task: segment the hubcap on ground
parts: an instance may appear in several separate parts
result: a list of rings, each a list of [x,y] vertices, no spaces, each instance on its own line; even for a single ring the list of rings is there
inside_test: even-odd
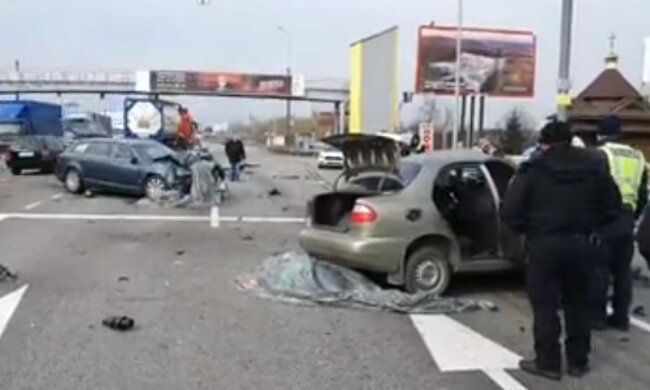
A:
[[[418,287],[422,290],[431,290],[435,288],[441,281],[442,277],[442,271],[438,262],[427,260],[418,265],[416,269],[416,282]]]

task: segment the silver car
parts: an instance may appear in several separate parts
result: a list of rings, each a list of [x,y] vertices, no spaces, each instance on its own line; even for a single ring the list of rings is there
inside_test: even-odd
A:
[[[442,293],[446,290],[454,273],[468,271],[492,271],[512,269],[523,266],[525,259],[523,239],[501,225],[499,215],[500,201],[516,168],[512,162],[471,150],[441,151],[411,156],[400,161],[398,148],[394,141],[384,137],[368,135],[341,135],[324,140],[343,151],[345,158],[345,170],[335,185],[334,191],[317,195],[309,204],[309,224],[300,234],[300,245],[306,252],[315,257],[352,268],[387,275],[390,284],[404,286],[409,293],[423,291]]]

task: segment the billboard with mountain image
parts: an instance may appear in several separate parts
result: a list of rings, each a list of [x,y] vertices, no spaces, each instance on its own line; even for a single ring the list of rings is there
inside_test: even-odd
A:
[[[460,63],[460,85],[463,92],[483,93],[492,96],[532,98],[535,93],[536,59],[536,37],[532,32],[524,31],[463,28]],[[416,89],[419,93],[453,94],[455,90],[457,27],[426,26],[420,28],[417,68]]]

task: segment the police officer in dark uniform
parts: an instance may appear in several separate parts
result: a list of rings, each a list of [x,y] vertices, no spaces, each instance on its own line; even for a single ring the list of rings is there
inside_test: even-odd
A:
[[[534,317],[535,359],[520,361],[521,369],[532,374],[556,380],[561,378],[562,356],[560,344],[561,326],[558,314],[561,304],[564,311],[567,338],[565,342],[569,376],[581,377],[588,372],[588,357],[591,342],[589,320],[588,287],[591,278],[593,255],[598,248],[600,229],[614,218],[621,204],[620,196],[603,160],[595,151],[571,146],[572,133],[565,122],[551,120],[540,132],[541,152],[521,166],[514,178],[505,196],[502,212],[503,222],[512,229],[526,236],[529,257],[527,286]]]
[[[602,252],[605,256],[595,280],[596,302],[597,306],[592,325],[594,329],[602,329],[606,326],[623,331],[628,331],[630,318],[629,314],[633,292],[631,266],[634,254],[634,231],[636,222],[643,212],[648,200],[646,160],[642,152],[628,145],[618,142],[622,135],[621,122],[617,116],[611,115],[604,118],[599,127],[598,138],[600,142],[599,149],[623,200],[616,219],[603,232],[604,243]],[[606,313],[608,285],[610,274],[613,281],[613,297],[612,301],[613,313],[608,318]]]

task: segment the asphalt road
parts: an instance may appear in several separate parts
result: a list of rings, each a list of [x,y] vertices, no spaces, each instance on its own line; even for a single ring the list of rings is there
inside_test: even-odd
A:
[[[559,384],[527,376],[515,369],[507,372],[520,383],[498,385],[478,368],[443,372],[472,354],[497,362],[504,351],[525,357],[531,353],[530,314],[521,279],[510,275],[483,275],[455,279],[451,295],[494,300],[500,311],[453,314],[454,324],[444,328],[446,315],[414,327],[414,319],[405,315],[334,308],[296,306],[259,299],[236,290],[233,279],[252,270],[274,252],[297,248],[296,235],[303,225],[290,219],[304,217],[304,203],[336,177],[336,171],[317,171],[313,159],[271,155],[261,150],[250,150],[249,162],[260,164],[231,187],[232,199],[220,208],[221,216],[286,218],[285,222],[224,222],[217,228],[210,228],[207,209],[179,210],[137,206],[132,199],[101,195],[89,199],[66,194],[52,176],[32,175],[11,177],[0,171],[0,261],[21,276],[16,283],[0,282],[0,298],[25,285],[29,286],[0,341],[0,390],[130,389],[174,390],[183,389],[434,389],[438,390],[555,389],[616,390],[647,389],[650,382],[650,334],[641,321],[628,334],[604,333],[595,335],[592,373],[582,380],[566,379]],[[137,320],[137,330],[121,334],[102,327],[101,320],[110,314],[128,314]],[[650,290],[637,288],[636,305],[650,305]],[[443,353],[428,343],[435,338],[450,341]],[[89,215],[114,215],[115,221],[84,217]],[[267,192],[276,187],[282,195],[271,197]],[[453,343],[459,331],[465,337],[463,342]]]

